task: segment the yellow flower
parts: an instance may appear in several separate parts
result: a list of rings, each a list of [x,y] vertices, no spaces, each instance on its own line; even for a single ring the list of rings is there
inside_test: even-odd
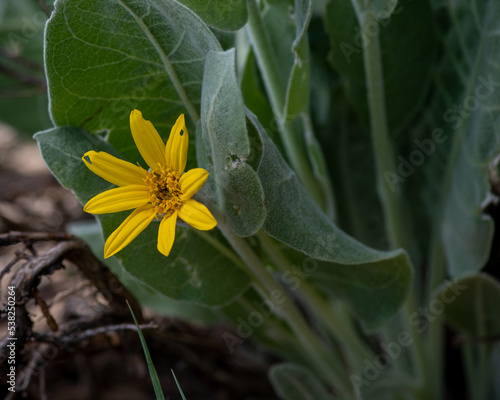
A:
[[[189,140],[183,113],[181,114],[172,128],[166,146],[151,122],[144,119],[140,111],[134,109],[130,115],[131,132],[138,150],[149,167],[148,171],[139,166],[117,158],[105,152],[88,151],[82,158],[86,165],[93,173],[118,186],[94,197],[84,206],[84,211],[94,214],[103,214],[135,209],[111,235],[107,238],[103,257],[108,258],[124,248],[134,239],[155,219],[160,220],[157,247],[162,254],[168,257],[174,241],[177,216],[198,230],[209,230],[215,227],[217,222],[208,209],[202,204],[191,198],[204,184],[208,176],[208,172],[201,168],[192,169],[184,174]]]

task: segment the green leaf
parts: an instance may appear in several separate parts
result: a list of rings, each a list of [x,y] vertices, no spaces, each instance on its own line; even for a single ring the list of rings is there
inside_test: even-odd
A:
[[[316,269],[311,275],[311,279],[316,288],[332,298],[337,298],[345,301],[351,310],[361,321],[365,330],[372,331],[381,325],[396,313],[405,300],[411,283],[411,272],[408,267],[407,256],[402,253],[398,256],[377,262],[365,263],[349,266],[331,263],[319,262]]]
[[[259,133],[263,146],[263,152],[260,164],[257,172],[264,189],[267,216],[263,226],[267,233],[290,246],[316,259],[320,260],[345,264],[355,264],[367,262],[374,262],[399,256],[402,251],[382,252],[371,249],[358,242],[337,228],[314,203],[298,180],[295,173],[290,168],[253,114],[247,111],[247,117]]]
[[[372,3],[372,7],[373,11],[375,11],[379,17],[379,19],[384,19],[389,18],[394,12],[398,12],[396,10],[399,0],[373,0]]]
[[[104,151],[117,157],[121,158],[115,149],[98,135],[91,135],[82,128],[68,127],[60,127],[51,129],[37,133],[34,137],[37,141],[43,158],[50,170],[61,184],[63,186],[73,191],[80,203],[84,204],[97,194],[109,189],[115,186],[94,174],[86,167],[82,159],[83,155],[90,150],[100,151]]]
[[[307,257],[300,253],[287,251],[287,254],[294,266],[292,271],[283,275],[282,279],[290,286],[291,290],[299,288],[302,281],[308,282],[327,297],[334,300],[341,300],[346,303],[351,312],[359,318],[366,331],[372,331],[381,325],[396,313],[405,300],[411,283],[411,272],[408,267],[408,262],[406,254],[402,253],[395,257],[373,262],[360,263],[349,265],[320,261]]]
[[[272,367],[269,372],[269,377],[274,388],[279,397],[284,400],[332,400],[333,398],[326,390],[319,380],[312,372],[305,368],[296,364],[290,363],[282,363]]]
[[[386,249],[387,245],[383,215],[377,189],[371,138],[368,132],[364,131],[355,115],[355,111],[348,104],[344,94],[338,89],[332,93],[335,100],[332,106],[331,120],[325,126],[322,141],[323,147],[329,146],[332,150],[329,159],[330,171],[336,192],[337,214],[337,225],[347,233],[368,246],[378,249]],[[331,135],[332,130],[337,134]]]
[[[346,90],[349,98],[367,127],[369,119],[363,55],[362,34],[369,40],[379,39],[382,56],[382,68],[384,79],[385,100],[389,130],[393,136],[406,127],[422,105],[424,98],[428,91],[435,55],[436,45],[432,10],[428,0],[416,2],[411,0],[399,0],[398,6],[390,17],[380,20],[378,25],[360,27],[351,2],[340,0],[333,0],[328,4],[325,16],[325,25],[331,41],[331,50],[330,59],[333,66],[346,80]],[[371,5],[375,8],[367,11],[376,14],[387,4],[390,10],[395,2],[378,1]]]
[[[231,321],[236,327],[236,331],[225,332],[221,335],[229,351],[232,355],[242,345],[247,341],[253,340],[257,341],[267,349],[285,359],[299,363],[308,362],[304,360],[304,354],[297,340],[293,335],[288,325],[277,314],[276,306],[267,299],[263,299],[252,285],[246,291],[233,302],[229,304],[220,310],[223,315],[225,320]]]
[[[247,162],[251,152],[250,143],[247,130],[242,96],[237,82],[235,68],[234,49],[223,52],[210,52],[207,57],[203,86],[201,110],[201,124],[203,140],[209,153],[215,180],[217,184],[217,197],[234,232],[240,236],[249,236],[255,234],[261,227],[266,215],[264,204],[264,194],[257,174]]]
[[[412,272],[406,253],[401,250],[386,252],[374,250],[357,241],[342,231],[322,212],[308,195],[273,143],[267,136],[255,116],[248,112],[247,117],[260,135],[263,147],[261,162],[257,171],[264,190],[267,214],[263,228],[269,235],[316,260],[327,261],[317,265],[318,267],[312,275],[318,288],[329,295],[341,296],[362,320],[366,328],[371,330],[395,313],[404,301],[410,284]]]
[[[449,155],[447,169],[443,175],[442,187],[445,188],[442,207],[444,207],[439,228],[447,258],[449,273],[453,276],[461,276],[479,271],[485,264],[489,255],[493,236],[494,224],[490,216],[484,214],[484,209],[489,203],[491,191],[488,176],[488,166],[500,152],[500,120],[498,110],[500,103],[500,59],[498,48],[500,41],[500,7],[495,3],[482,3],[477,9],[468,2],[460,1],[455,9],[447,11],[459,16],[461,24],[448,32],[444,44],[454,50],[450,60],[444,59],[453,66],[455,74],[459,76],[458,82],[442,88],[439,94],[447,97],[458,92],[441,115],[446,123],[446,138],[453,142],[445,145],[452,150]],[[458,39],[472,36],[477,40],[464,42]],[[442,74],[449,77],[451,73],[443,69]],[[478,17],[472,19],[471,15]]]
[[[313,5],[311,0],[270,0],[262,12],[262,18],[267,35],[276,58],[276,63],[281,73],[283,90],[286,94],[284,100],[284,108],[278,112],[284,122],[292,121],[302,112],[307,110],[309,103],[309,44],[307,31],[313,10]]]
[[[179,384],[175,375],[174,371],[172,369],[172,374],[174,378],[176,385],[180,393],[183,400],[186,400],[186,398],[182,390],[182,389]]]
[[[456,5],[447,4],[438,10],[442,23],[437,24],[444,49],[437,66],[432,91],[425,114],[398,144],[400,155],[399,171],[405,162],[409,173],[401,174],[396,171],[405,194],[405,202],[409,207],[408,217],[418,229],[412,228],[416,238],[425,243],[431,235],[441,242],[445,251],[448,274],[454,277],[469,275],[479,271],[486,263],[491,249],[494,227],[493,219],[484,211],[493,200],[487,170],[500,152],[500,132],[498,120],[500,74],[498,50],[499,8],[495,3],[479,2],[477,8],[467,1],[459,1]]]
[[[147,363],[148,368],[157,400],[164,400],[164,397],[160,382],[155,368],[153,363],[144,337],[131,307],[127,302],[129,308],[131,313],[138,332],[145,356]]]
[[[279,82],[283,89],[283,93],[285,93],[287,83],[289,79],[294,62],[294,54],[292,50],[294,41],[296,37],[296,27],[293,13],[292,0],[268,0],[266,5],[261,13],[264,27],[270,42],[276,62],[280,71],[281,82]],[[284,111],[278,110],[279,114]]]
[[[271,105],[259,80],[258,70],[253,49],[250,47],[241,78],[241,89],[245,105],[248,108],[258,117],[260,121],[268,121],[269,125],[274,119]],[[276,130],[277,126],[273,128]]]
[[[498,306],[500,303],[500,283],[492,277],[486,274],[481,273],[479,274],[470,276],[455,280],[452,284],[446,283],[440,288],[433,302],[441,305],[444,309],[444,314],[446,318],[455,328],[469,336],[480,338],[484,338],[500,334],[500,315],[498,312]]]
[[[380,249],[387,249],[383,216],[377,191],[371,138],[369,133],[363,130],[358,117],[346,98],[343,88],[343,79],[328,65],[325,55],[328,51],[328,39],[320,20],[315,19],[310,29],[311,45],[311,90],[313,94],[311,98],[311,115],[318,139],[327,156],[325,160],[335,195],[336,210],[334,221],[342,230],[368,246]]]
[[[273,110],[286,151],[303,183],[322,209],[326,210],[329,216],[334,217],[334,202],[329,177],[325,174],[324,161],[315,139],[307,110],[309,103],[309,58],[308,41],[306,33],[312,13],[312,5],[309,1],[267,0],[259,16],[257,7],[252,7],[256,16],[250,18],[250,36],[254,38],[253,46],[264,78],[265,85],[273,105]],[[298,149],[304,147],[304,155],[300,155]],[[303,113],[303,119],[294,118]]]
[[[221,235],[216,231],[208,233],[200,232],[188,227],[178,226],[176,230],[176,238],[170,255],[166,258],[156,250],[158,230],[158,223],[152,223],[144,232],[116,256],[128,272],[142,281],[152,290],[174,299],[191,302],[208,306],[221,306],[233,300],[249,285],[249,279],[238,265],[238,259],[227,247]],[[129,213],[123,214],[106,215],[99,217],[105,238],[112,233]]]
[[[157,313],[181,320],[200,323],[214,323],[217,319],[212,309],[195,304],[175,300],[152,290],[140,280],[133,276],[124,268],[115,256],[104,260],[104,242],[101,228],[98,221],[78,221],[67,225],[66,230],[70,233],[79,237],[87,243],[95,256],[99,258],[113,273],[120,281],[134,296],[140,303],[144,307],[146,307]]]
[[[400,371],[394,369],[385,371],[380,369],[371,361],[365,364],[365,372],[362,376],[355,375],[351,375],[350,379],[357,393],[362,399],[377,400],[416,400],[420,398],[418,382],[414,377],[407,375]]]
[[[248,286],[250,280],[237,265],[240,260],[227,248],[223,238],[217,231],[203,232],[184,226],[179,225],[176,230],[176,238],[170,257],[165,257],[157,251],[157,239],[158,223],[154,222],[129,245],[116,256],[126,270],[151,291],[174,299],[210,306],[219,306],[230,302]],[[92,135],[80,128],[64,127],[41,132],[36,135],[43,157],[49,168],[62,185],[72,190],[82,204],[97,194],[113,186],[91,172],[81,160],[82,155],[89,150],[103,151],[119,156],[112,146],[96,135]],[[98,216],[105,238],[126,218],[130,212],[115,213]]]
[[[208,27],[190,10],[173,0],[148,0],[137,2],[126,0],[58,0],[55,5],[55,11],[47,25],[45,60],[49,88],[51,117],[57,126],[69,125],[82,127],[91,132],[105,130],[110,132],[109,141],[128,161],[137,162],[140,158],[129,133],[128,117],[132,109],[136,108],[142,111],[147,119],[152,121],[165,140],[179,114],[186,113],[194,125],[198,119],[204,61],[208,50],[219,50],[220,46]]]
[[[283,120],[287,122],[293,120],[302,112],[308,109],[309,103],[309,44],[307,31],[313,10],[312,0],[296,0],[295,5],[296,37],[293,43],[292,50],[294,54],[294,60],[288,83]]]
[[[486,199],[485,194],[490,190],[485,167],[471,166],[467,158],[468,149],[464,148],[457,165],[452,180],[452,187],[447,197],[441,228],[442,238],[447,260],[448,271],[453,276],[459,276],[480,270],[487,262],[492,242],[494,230],[494,224],[490,216],[483,214],[482,203]]]
[[[217,29],[225,31],[236,31],[244,26],[248,17],[247,9],[245,0],[178,0],[191,9],[202,18],[205,23]]]

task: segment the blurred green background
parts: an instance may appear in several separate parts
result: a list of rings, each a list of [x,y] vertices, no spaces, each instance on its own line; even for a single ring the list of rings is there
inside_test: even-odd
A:
[[[52,2],[48,0],[0,0],[0,122],[11,126],[25,138],[29,138],[38,131],[52,126],[48,113],[47,91],[43,66],[43,46],[44,26],[53,8]]]

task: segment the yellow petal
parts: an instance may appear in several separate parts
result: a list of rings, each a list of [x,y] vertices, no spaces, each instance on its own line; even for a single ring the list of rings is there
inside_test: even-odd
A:
[[[179,217],[184,221],[195,228],[199,230],[209,230],[213,228],[217,225],[217,222],[210,212],[207,207],[200,203],[192,199],[188,199],[190,200],[184,201],[182,206],[179,210]]]
[[[128,210],[142,206],[149,202],[149,188],[143,184],[144,185],[130,185],[116,188],[103,192],[89,200],[85,206],[83,211],[94,214],[98,214],[113,213]]]
[[[104,257],[108,258],[124,248],[144,230],[150,223],[155,216],[154,208],[150,204],[139,208],[132,212],[114,232],[107,238],[104,250]]]
[[[205,182],[208,176],[209,175],[207,171],[201,168],[196,168],[190,170],[186,173],[180,178],[180,186],[182,194],[180,195],[180,199],[183,201],[190,199],[196,192],[198,192]]]
[[[142,168],[129,162],[117,158],[105,152],[88,151],[82,158],[86,165],[92,172],[106,180],[118,186],[135,185],[143,184],[143,178],[145,178],[147,172]]]
[[[157,248],[163,255],[168,256],[170,252],[174,242],[177,217],[177,212],[174,212],[171,216],[167,218],[163,218],[161,222],[159,227]]]
[[[189,140],[187,128],[186,129],[184,114],[181,114],[172,128],[170,134],[168,141],[165,148],[165,156],[167,161],[167,165],[174,170],[182,173],[185,168],[187,160],[187,155]]]
[[[165,162],[165,157],[164,152],[165,146],[160,136],[150,121],[146,120],[142,117],[142,113],[138,110],[132,110],[130,117],[130,123],[132,135],[136,145],[141,155],[150,168],[154,170],[157,168],[157,163],[164,164]]]

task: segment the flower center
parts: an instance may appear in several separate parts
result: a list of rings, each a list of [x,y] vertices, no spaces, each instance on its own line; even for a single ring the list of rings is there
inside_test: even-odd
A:
[[[144,180],[149,189],[149,200],[155,207],[156,218],[168,217],[171,215],[181,206],[182,202],[179,197],[181,193],[179,181],[180,177],[180,173],[169,168],[165,165],[158,164],[156,169],[148,172],[146,177]]]

